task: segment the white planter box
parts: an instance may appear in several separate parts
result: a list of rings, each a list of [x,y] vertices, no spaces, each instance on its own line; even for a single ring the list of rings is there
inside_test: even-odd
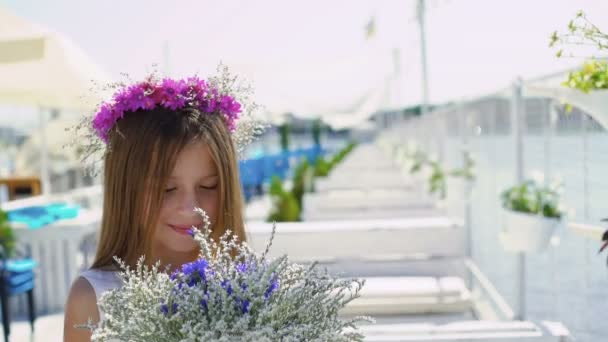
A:
[[[562,219],[548,218],[542,216],[508,210],[504,209],[504,230],[499,237],[505,250],[512,252],[539,252],[543,250],[548,246],[551,239],[557,228],[562,225]]]

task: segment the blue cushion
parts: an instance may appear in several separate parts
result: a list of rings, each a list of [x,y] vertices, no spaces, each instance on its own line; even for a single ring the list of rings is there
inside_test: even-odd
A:
[[[34,272],[30,271],[31,272],[13,273],[9,273],[6,280],[7,280],[6,284],[10,287],[16,287],[24,283],[33,281],[35,277]]]
[[[64,219],[73,218],[77,216],[80,208],[79,206],[71,206],[64,203],[52,203],[44,206],[33,206],[12,210],[7,212],[9,221],[14,222],[18,222],[26,224],[28,227],[33,229],[40,228],[59,220]]]
[[[0,265],[0,269],[5,267],[8,272],[17,273],[31,271],[37,266],[37,262],[31,259],[10,259],[6,261],[6,265]]]
[[[263,181],[263,167],[262,160],[250,159],[248,160],[239,162],[240,175],[241,181],[242,186],[254,186],[261,185]]]
[[[32,280],[19,285],[20,286],[10,287],[8,289],[8,295],[11,296],[23,293],[28,291],[34,288],[34,281]]]
[[[4,280],[9,296],[20,294],[28,291],[34,288],[35,275],[33,271],[37,264],[38,263],[31,259],[8,259],[5,264],[0,264],[0,269],[5,267],[7,272]]]

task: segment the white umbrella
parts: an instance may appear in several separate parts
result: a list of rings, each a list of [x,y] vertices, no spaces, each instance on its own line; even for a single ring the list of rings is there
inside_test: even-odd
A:
[[[78,123],[78,119],[67,119],[57,118],[48,122],[43,129],[44,131],[44,141],[42,134],[32,134],[20,147],[16,154],[15,167],[15,173],[22,176],[30,176],[40,174],[42,167],[40,157],[40,151],[44,145],[47,151],[49,163],[49,170],[51,174],[61,174],[78,166],[80,162],[74,146],[69,146],[72,137],[64,131],[67,128],[73,127]]]
[[[89,110],[104,94],[89,90],[94,88],[94,82],[105,85],[110,80],[109,76],[68,39],[60,34],[51,30],[29,22],[0,7],[0,104],[9,105],[36,106],[40,109],[40,169],[44,193],[49,193],[49,185],[47,145],[45,127],[45,109],[66,109]]]
[[[96,101],[101,94],[96,94],[89,91],[93,81],[107,83],[110,79],[105,72],[88,58],[86,54],[65,37],[58,33],[28,22],[0,7],[0,104],[35,106],[43,108],[70,109],[89,109],[92,101]]]

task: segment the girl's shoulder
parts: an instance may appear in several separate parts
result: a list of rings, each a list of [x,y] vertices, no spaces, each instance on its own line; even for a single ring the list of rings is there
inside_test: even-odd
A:
[[[118,269],[112,267],[107,268],[89,269],[84,271],[80,273],[80,278],[85,279],[90,285],[93,289],[98,300],[103,293],[109,290],[116,288],[120,286],[121,282],[118,276]]]
[[[97,322],[100,320],[95,291],[90,282],[83,277],[78,277],[74,282],[71,287],[65,307],[64,326],[64,341],[90,341],[91,333],[85,329],[78,329],[73,326],[79,324],[86,324],[89,319],[93,322]]]

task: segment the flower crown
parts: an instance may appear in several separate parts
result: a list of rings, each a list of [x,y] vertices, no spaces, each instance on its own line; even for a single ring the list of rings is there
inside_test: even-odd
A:
[[[107,144],[109,132],[119,119],[123,117],[126,112],[134,112],[138,110],[151,110],[159,106],[175,111],[184,108],[196,108],[202,113],[214,115],[222,115],[228,128],[231,133],[235,131],[237,121],[242,110],[241,105],[234,97],[228,94],[222,94],[218,89],[211,86],[205,81],[195,76],[184,80],[175,80],[168,78],[158,80],[151,77],[142,82],[137,83],[122,89],[115,93],[111,102],[104,103],[93,119],[92,125],[98,136]]]
[[[85,169],[92,175],[97,175],[104,156],[108,151],[109,134],[119,120],[129,113],[141,110],[150,110],[160,107],[175,111],[186,108],[195,108],[203,115],[221,115],[229,131],[237,153],[242,154],[246,147],[269,126],[256,115],[260,107],[251,100],[252,88],[244,84],[231,75],[226,66],[219,65],[218,74],[205,80],[195,76],[184,79],[158,78],[153,74],[140,82],[132,82],[128,85],[123,83],[113,83],[103,86],[100,93],[113,93],[110,99],[96,106],[93,116],[84,117],[76,126],[71,129],[74,133],[73,140],[68,144],[76,148]]]

